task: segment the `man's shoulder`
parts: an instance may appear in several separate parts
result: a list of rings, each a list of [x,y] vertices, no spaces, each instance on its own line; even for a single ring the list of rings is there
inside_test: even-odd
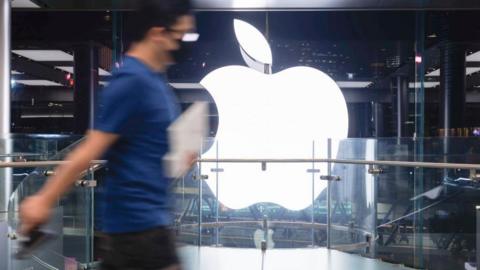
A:
[[[139,94],[145,90],[154,87],[147,74],[131,72],[125,71],[127,72],[118,72],[113,74],[108,86],[103,90],[107,95],[112,94],[118,95],[129,94],[133,92]]]

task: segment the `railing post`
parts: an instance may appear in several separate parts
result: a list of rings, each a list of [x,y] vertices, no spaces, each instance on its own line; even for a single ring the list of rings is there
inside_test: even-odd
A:
[[[327,249],[331,249],[331,181],[327,181],[327,245]],[[332,159],[332,141],[330,137],[327,142],[328,155],[328,159]],[[329,161],[327,164],[327,175],[331,176],[331,164]]]
[[[315,160],[314,162],[315,156],[315,141],[313,141],[312,144],[312,172],[311,170],[312,178],[312,191],[311,189],[312,198],[311,220],[312,227],[311,230],[311,245],[312,249],[315,245],[314,238],[314,227],[315,219],[314,221],[315,209]]]
[[[202,244],[202,198],[203,194],[202,189],[202,168],[201,161],[199,162],[198,177],[198,246],[201,246]]]
[[[87,188],[86,193],[87,199],[87,203],[86,207],[88,208],[87,211],[88,215],[87,220],[87,228],[86,228],[88,232],[87,237],[87,262],[93,263],[94,259],[94,208],[95,210],[94,203],[94,194],[95,186],[90,186],[92,187]],[[95,182],[94,173],[91,167],[90,167],[87,175],[89,180]]]
[[[377,252],[377,230],[378,208],[378,186],[379,174],[374,174],[372,186],[372,194],[373,198],[372,199],[373,203],[372,224],[372,236],[370,240],[371,241],[370,243],[371,247],[370,252],[372,258],[376,258]],[[374,145],[374,159],[377,159],[378,155],[378,142],[379,141],[375,140]]]
[[[480,270],[480,205],[477,205],[476,208],[476,269],[479,270]]]
[[[216,189],[215,214],[216,225],[215,230],[215,244],[218,248],[219,244],[219,228],[218,224],[219,220],[219,175],[219,162],[218,164],[219,154],[218,141],[216,141],[216,160],[217,158],[215,174],[216,174]]]

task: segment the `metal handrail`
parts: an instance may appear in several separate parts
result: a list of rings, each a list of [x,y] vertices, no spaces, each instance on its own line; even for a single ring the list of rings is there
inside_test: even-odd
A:
[[[389,166],[406,167],[427,168],[450,169],[471,169],[480,170],[480,164],[454,163],[419,162],[404,161],[372,160],[337,159],[330,159],[326,158],[324,159],[198,159],[197,162],[202,163],[261,163],[313,163],[334,163],[345,164],[368,165],[376,165]],[[47,161],[13,162],[0,162],[0,168],[18,168],[41,167],[57,166],[70,162],[68,161]],[[104,160],[96,160],[91,162],[92,166],[98,164],[102,165],[107,162]]]
[[[18,152],[19,153],[2,154],[0,154],[0,157],[26,157],[39,156],[43,156],[47,154],[43,153],[38,153]]]
[[[45,167],[56,166],[64,164],[71,162],[69,161],[38,161],[16,162],[1,162],[0,160],[0,168],[36,168]],[[92,165],[102,165],[106,164],[106,161],[102,160],[96,160],[89,163]]]
[[[259,220],[242,220],[238,221],[230,221],[208,222],[202,222],[202,228],[212,228],[228,226],[256,226],[254,225],[262,226],[263,221]],[[328,225],[325,223],[315,223],[299,221],[282,221],[272,220],[268,222],[272,227],[279,226],[293,226],[300,227],[308,229],[310,228],[319,229],[325,229]],[[345,232],[349,232],[354,231],[366,235],[372,233],[363,229],[354,227],[350,227],[345,225],[332,224],[331,227],[336,230]],[[198,227],[200,225],[197,223],[187,223],[183,224],[178,224],[178,227],[185,229],[190,229]]]
[[[450,169],[475,169],[480,170],[480,164],[454,163],[446,163],[424,162],[398,161],[361,160],[345,159],[331,159],[325,158],[323,159],[199,159],[198,162],[205,163],[274,163],[333,163],[346,164],[369,165],[378,165],[389,166],[408,167],[427,168]]]

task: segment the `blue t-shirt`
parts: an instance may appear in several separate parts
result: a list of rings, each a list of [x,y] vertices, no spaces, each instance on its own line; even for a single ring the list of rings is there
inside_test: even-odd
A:
[[[131,57],[125,57],[123,66],[114,72],[109,85],[101,91],[100,96],[97,116],[94,126],[95,130],[116,134],[120,136],[118,141],[110,148],[105,157],[108,162],[107,166],[108,170],[104,185],[102,216],[102,230],[108,233],[119,233],[140,231],[159,226],[170,224],[168,189],[169,179],[165,176],[162,166],[162,159],[168,151],[167,128],[179,114],[178,103],[163,74],[157,73],[135,58]]]

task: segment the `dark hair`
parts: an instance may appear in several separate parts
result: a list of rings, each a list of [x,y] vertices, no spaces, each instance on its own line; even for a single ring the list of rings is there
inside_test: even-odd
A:
[[[130,14],[129,19],[125,22],[127,23],[126,27],[129,38],[132,42],[140,41],[144,38],[147,32],[153,27],[163,27],[168,28],[174,24],[179,17],[190,14],[191,7],[190,0],[137,0],[138,3],[134,12]]]

